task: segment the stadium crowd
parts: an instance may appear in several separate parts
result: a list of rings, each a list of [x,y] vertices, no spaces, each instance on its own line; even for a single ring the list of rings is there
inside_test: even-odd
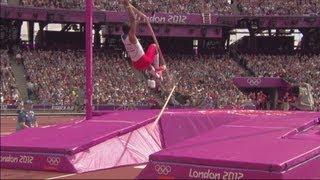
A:
[[[278,0],[236,0],[238,4],[238,8],[241,14],[248,15],[318,15],[320,12],[320,4],[319,0],[292,0],[288,1]]]
[[[244,94],[233,85],[232,79],[236,76],[247,76],[246,72],[236,63],[227,56],[221,56],[217,57],[206,55],[195,57],[187,55],[168,55],[166,58],[167,64],[174,77],[181,78],[177,90],[181,94],[189,96],[190,98],[185,105],[192,106],[218,108],[235,108],[245,104],[254,104],[258,110],[268,108],[269,97],[261,91],[249,94]],[[79,50],[63,50],[57,51],[51,50],[47,51],[37,50],[24,50],[21,54],[29,82],[33,85],[32,92],[35,96],[36,103],[69,106],[73,106],[82,98],[82,103],[84,96],[83,92],[84,86],[84,69],[83,60],[84,52]],[[147,87],[146,82],[138,77],[136,73],[132,68],[130,63],[119,53],[106,53],[98,50],[94,55],[94,104],[101,104],[127,106],[149,106],[158,101],[159,99],[156,94]],[[296,55],[290,56],[246,55],[245,57],[248,62],[248,67],[254,71],[259,77],[281,77],[292,83],[298,84],[306,82],[312,85],[316,107],[320,108],[320,56],[301,56]],[[15,87],[14,82],[14,78],[10,69],[9,59],[5,51],[2,50],[4,62],[1,67],[1,74],[3,93],[1,99],[4,104],[11,104],[18,100],[18,92]],[[286,102],[292,102],[294,97],[288,94],[279,101]]]
[[[223,107],[236,107],[250,100],[243,94],[234,86],[232,81],[234,77],[239,76],[246,76],[246,74],[242,68],[231,59],[227,56],[223,56],[219,58],[217,58],[210,56],[203,56],[198,59],[195,59],[189,56],[174,56],[168,58],[168,64],[173,73],[175,77],[182,78],[179,83],[178,87],[178,91],[191,96],[195,100],[192,105],[201,105],[202,103],[206,106],[222,108]]]
[[[278,0],[235,0],[231,1],[225,0],[160,0],[156,1],[150,0],[140,0],[137,6],[138,7],[145,12],[185,13],[200,13],[207,9],[215,14],[229,15],[232,14],[255,15],[319,15],[320,11],[320,4],[319,0],[292,0],[288,1]],[[23,6],[28,6],[52,8],[83,9],[84,7],[84,1],[70,0],[21,0],[20,3]],[[94,3],[97,10],[119,11],[123,11],[123,8],[120,4],[119,0],[95,0]],[[134,0],[132,4],[136,4]],[[231,5],[230,2],[234,2]]]
[[[256,72],[258,76],[265,77],[281,77],[294,84],[298,85],[302,83],[309,83],[313,87],[313,91],[315,103],[315,107],[320,107],[320,56],[315,55],[313,56],[299,56],[301,55],[284,56],[254,55],[247,55],[246,57],[248,64],[249,68]]]
[[[2,104],[9,105],[14,105],[19,99],[19,92],[15,84],[15,80],[11,67],[9,59],[10,59],[6,50],[0,50],[1,62],[1,89],[0,96],[1,106]]]
[[[232,84],[232,78],[236,76],[245,76],[244,71],[233,61],[226,56],[219,59],[207,56],[195,60],[189,56],[179,56],[171,56],[167,57],[168,65],[175,77],[182,77],[178,87],[178,92],[192,97],[187,105],[192,106],[199,106],[206,100],[206,106],[221,108],[224,107],[236,107],[249,99]],[[30,79],[35,85],[35,93],[38,97],[39,103],[50,103],[58,105],[73,105],[79,96],[79,89],[83,89],[84,85],[83,52],[79,51],[39,51],[24,51],[22,55],[27,72]],[[129,62],[119,55],[115,54],[111,55],[105,55],[105,53],[97,52],[94,57],[94,103],[99,104],[134,106],[148,104],[148,102],[156,100],[155,94],[150,91],[145,82],[138,78],[136,72],[133,71]]]

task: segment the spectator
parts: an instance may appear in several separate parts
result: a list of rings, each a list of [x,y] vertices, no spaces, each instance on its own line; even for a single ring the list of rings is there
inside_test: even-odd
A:
[[[244,70],[236,63],[227,56],[223,56],[218,58],[212,56],[204,55],[196,59],[188,55],[171,55],[167,54],[165,58],[170,72],[176,77],[181,79],[178,85],[177,90],[181,95],[191,97],[187,101],[190,106],[196,106],[220,108],[239,108],[243,104],[253,104],[260,109],[268,108],[269,97],[262,92],[246,96],[233,85],[233,78],[239,76],[248,76]],[[84,66],[83,62],[84,56],[84,52],[78,50],[52,51],[34,50],[36,51],[25,51],[21,52],[26,69],[27,75],[34,86],[33,92],[37,98],[38,103],[68,106],[78,106],[81,111],[84,94],[79,91],[84,89]],[[139,80],[137,76],[127,61],[122,57],[121,53],[113,52],[106,53],[98,51],[94,55],[94,104],[105,104],[119,106],[129,106],[133,107],[141,105],[150,105],[159,104],[159,96],[150,90],[144,81]],[[262,76],[266,75],[274,77],[282,77],[286,79],[293,79],[299,82],[309,82],[314,88],[315,106],[319,107],[319,99],[320,95],[319,90],[319,78],[320,74],[319,70],[319,56],[274,56],[248,55],[244,57],[247,59],[248,65],[258,76]],[[170,87],[163,86],[166,91],[171,91]],[[304,74],[299,76],[296,74]]]
[[[27,89],[28,99],[34,99],[34,92],[33,94],[35,86],[34,85],[31,80],[27,78]]]
[[[204,56],[202,60],[194,61],[191,56],[179,56],[175,55],[166,57],[168,65],[176,77],[182,77],[177,90],[182,94],[191,96],[191,105],[198,105],[205,101],[217,107],[230,106],[235,106],[244,101],[249,100],[232,84],[232,78],[236,76],[245,76],[244,71],[234,62],[226,56],[220,59],[209,56]],[[25,60],[26,69],[31,81],[39,87],[35,92],[41,103],[47,102],[57,105],[70,105],[79,104],[78,91],[84,87],[83,68],[83,52],[79,51],[38,51],[25,51],[21,54]],[[94,58],[94,103],[98,104],[121,105],[130,106],[128,105],[146,104],[159,98],[143,83],[139,80],[127,61],[117,54],[107,54],[96,52]],[[172,87],[167,87],[167,92]],[[204,95],[211,97],[207,99]]]
[[[234,4],[230,4],[227,0],[162,0],[158,1],[144,0],[140,0],[138,6],[143,12],[152,13],[156,12],[173,13],[199,13],[211,11],[215,14],[225,15],[238,14],[238,10],[242,15],[319,15],[320,10],[319,1],[315,0],[302,1],[300,0],[283,1],[275,0],[234,0]],[[84,9],[84,1],[68,0],[22,0],[20,4],[23,6],[29,6],[49,8],[81,9]],[[119,11],[124,11],[123,7],[119,4],[119,0],[94,0],[94,6],[96,10]]]
[[[252,55],[246,55],[245,57],[248,63],[248,67],[255,72],[256,72],[257,76],[262,77],[267,75],[269,77],[280,77],[285,79],[290,82],[306,83],[310,84],[313,89],[312,94],[313,92],[314,103],[315,107],[320,107],[320,59],[319,55],[307,56],[292,55],[288,56],[280,56],[258,55],[260,56]]]
[[[4,103],[4,97],[2,92],[0,92],[0,104],[3,105]]]
[[[0,50],[1,58],[1,75],[0,73],[1,81],[1,90],[3,102],[3,104],[8,105],[15,105],[19,98],[19,94],[18,90],[15,85],[15,79],[12,71],[11,68],[10,62],[7,50]]]

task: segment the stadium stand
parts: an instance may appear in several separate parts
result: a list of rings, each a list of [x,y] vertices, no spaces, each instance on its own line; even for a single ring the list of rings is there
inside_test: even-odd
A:
[[[11,105],[16,104],[19,99],[19,94],[18,90],[15,85],[15,79],[11,69],[10,60],[9,56],[6,50],[0,50],[1,58],[1,92],[0,96],[1,100],[1,104]]]
[[[288,56],[279,56],[257,55],[252,56],[248,55],[244,57],[247,59],[249,68],[251,68],[258,76],[263,77],[281,77],[295,84],[304,83],[309,83],[313,88],[314,97],[316,106],[319,107],[320,105],[320,56],[315,55],[313,56],[302,56],[298,55]]]
[[[209,97],[211,103],[215,103],[214,107],[236,106],[248,99],[232,84],[232,78],[236,76],[242,76],[246,74],[236,63],[226,56],[219,59],[209,56],[203,56],[199,59],[195,59],[191,56],[170,56],[167,58],[168,66],[172,69],[175,76],[182,78],[177,90],[183,94],[187,94],[193,97],[193,101],[189,105],[193,106],[201,104],[205,96]],[[23,51],[22,55],[28,75],[37,87],[35,92],[38,98],[39,103],[52,103],[58,105],[70,105],[74,103],[76,99],[76,92],[84,85],[83,72],[83,51],[43,51],[39,50],[37,51]],[[95,67],[95,103],[100,104],[125,105],[136,105],[147,103],[153,95],[147,87],[145,83],[140,81],[134,74],[128,62],[120,56],[116,54],[112,55],[103,53],[96,53],[94,57]],[[126,87],[130,87],[127,92],[122,90]]]
[[[186,55],[167,56],[168,65],[172,70],[175,76],[183,78],[178,87],[179,92],[192,96],[192,101],[187,105],[194,106],[204,103],[208,106],[219,108],[226,107],[236,107],[249,100],[249,98],[256,100],[256,95],[251,94],[247,96],[241,93],[232,83],[232,78],[239,76],[244,76],[248,75],[242,68],[227,56],[219,58],[207,55],[196,58]],[[35,92],[38,103],[48,103],[58,105],[72,105],[76,102],[77,93],[84,84],[84,79],[80,78],[83,74],[83,52],[71,50],[61,51],[23,51],[22,55],[29,79],[36,85]],[[136,78],[133,71],[130,67],[129,63],[118,54],[107,55],[102,52],[97,52],[94,59],[95,65],[95,104],[128,105],[137,106],[147,103],[153,95],[143,82]],[[320,93],[319,70],[319,56],[278,56],[256,55],[246,55],[245,57],[248,61],[248,67],[252,69],[260,77],[282,77],[292,82],[299,83],[306,82],[311,84],[314,88],[314,94],[316,101],[316,106],[319,106]],[[4,83],[7,97],[9,91],[14,92],[13,86],[12,79],[12,75],[4,73],[1,75],[7,78],[9,83]],[[121,91],[126,87],[132,87],[127,91]],[[4,67],[10,72],[10,67]],[[303,73],[303,76],[296,75]],[[14,99],[13,94],[10,99]],[[111,79],[107,77],[116,77]]]
[[[139,8],[146,12],[155,12],[178,13],[200,13],[207,8],[213,13],[227,15],[239,13],[243,15],[313,15],[318,15],[320,12],[319,0],[293,0],[289,1],[265,0],[235,0],[232,5],[226,0],[191,0],[172,0],[166,1],[168,0],[155,1],[143,0],[139,2]],[[21,0],[21,6],[29,6],[51,8],[80,9],[84,9],[84,2],[73,0],[44,0],[40,1],[30,0]],[[95,0],[95,7],[97,10],[118,11],[123,11],[122,7],[119,4],[118,0]]]

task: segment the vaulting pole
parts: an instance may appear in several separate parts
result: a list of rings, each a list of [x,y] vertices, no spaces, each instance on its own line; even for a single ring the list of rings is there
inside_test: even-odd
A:
[[[88,120],[92,118],[93,104],[92,105],[93,89],[93,63],[92,40],[92,36],[93,18],[92,20],[93,15],[92,11],[93,7],[93,0],[86,0],[86,26],[85,30],[86,36],[86,55],[85,68],[86,88],[86,96],[85,100],[86,116],[86,120]]]
[[[167,98],[166,102],[165,103],[161,109],[161,110],[153,124],[153,127],[152,125],[153,130],[155,130],[157,126],[159,121],[160,121],[160,119],[162,116],[172,96],[176,88],[176,85],[174,85],[168,97]]]

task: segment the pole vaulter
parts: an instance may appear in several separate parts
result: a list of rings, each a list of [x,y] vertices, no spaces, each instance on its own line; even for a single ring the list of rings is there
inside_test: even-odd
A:
[[[130,4],[129,0],[123,0],[123,4],[128,12],[129,19],[129,23],[124,23],[122,27],[123,33],[121,37],[124,45],[129,56],[132,61],[133,66],[136,70],[143,71],[147,70],[153,77],[162,79],[162,72],[165,71],[168,76],[169,81],[171,81],[171,77],[169,75],[163,54],[160,47],[148,17],[140,11]],[[152,44],[148,47],[145,53],[139,41],[136,36],[137,32],[137,25],[142,18],[142,22],[148,23],[147,24],[150,32],[154,42],[154,44]]]
[[[169,74],[168,71],[163,54],[149,19],[147,16],[130,4],[129,0],[123,0],[123,4],[128,12],[129,19],[129,23],[124,23],[122,27],[123,33],[121,39],[129,56],[132,61],[133,67],[138,70],[141,71],[147,70],[150,74],[154,76],[155,78],[162,79],[162,72],[167,70],[168,79],[171,83],[172,78]],[[146,22],[155,44],[151,44],[145,53],[137,37],[136,38],[137,30],[137,25],[139,18]],[[160,119],[174,92],[176,88],[176,83],[174,83],[170,93],[166,100],[166,101],[156,119],[155,124],[157,124]]]

